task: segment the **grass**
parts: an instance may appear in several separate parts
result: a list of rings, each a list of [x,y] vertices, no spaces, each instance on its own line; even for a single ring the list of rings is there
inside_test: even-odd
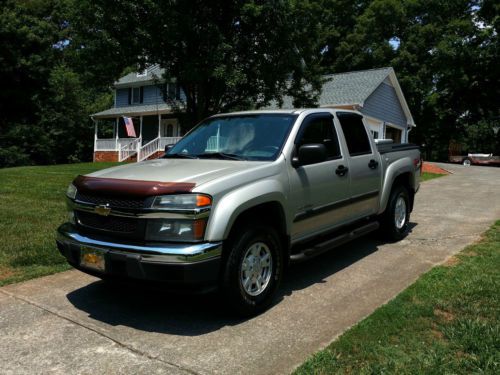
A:
[[[441,266],[435,267],[402,293],[345,333],[326,349],[316,354],[296,370],[296,374],[477,374],[500,374],[500,220],[487,231],[480,242],[470,246]]]
[[[65,191],[69,183],[79,174],[84,174],[115,165],[118,163],[84,163],[63,165],[9,168],[0,169],[0,286],[15,282],[58,272],[69,268],[64,259],[57,250],[55,244],[55,233],[57,226],[66,220],[65,199]]]
[[[422,182],[433,179],[441,177],[446,176],[445,174],[432,173],[428,172],[423,172],[421,175],[421,180]]]

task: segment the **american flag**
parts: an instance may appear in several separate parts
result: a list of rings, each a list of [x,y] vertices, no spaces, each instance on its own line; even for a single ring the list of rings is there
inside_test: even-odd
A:
[[[126,129],[127,136],[136,138],[137,137],[136,134],[132,119],[131,117],[127,117],[123,116],[124,121]]]

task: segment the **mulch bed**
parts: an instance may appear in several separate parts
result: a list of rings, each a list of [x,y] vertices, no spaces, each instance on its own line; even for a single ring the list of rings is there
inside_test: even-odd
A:
[[[423,162],[422,171],[423,172],[438,174],[449,174],[451,173],[445,170],[431,163],[427,162]]]

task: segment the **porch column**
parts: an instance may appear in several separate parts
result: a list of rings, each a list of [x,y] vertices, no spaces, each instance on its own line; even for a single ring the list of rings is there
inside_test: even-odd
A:
[[[118,116],[115,120],[114,128],[115,134],[114,133],[115,143],[115,150],[119,150],[119,119]]]
[[[95,163],[95,154],[97,146],[97,142],[98,128],[98,124],[97,120],[93,119],[94,121],[94,145],[93,160]]]
[[[161,134],[161,114],[158,114],[158,138],[160,138]]]
[[[140,129],[139,138],[139,142],[137,142],[137,161],[139,161],[139,151],[142,145],[142,137],[143,121],[143,117],[141,114],[140,119]]]
[[[139,138],[142,139],[142,135],[143,123],[143,116],[140,116],[140,127]]]

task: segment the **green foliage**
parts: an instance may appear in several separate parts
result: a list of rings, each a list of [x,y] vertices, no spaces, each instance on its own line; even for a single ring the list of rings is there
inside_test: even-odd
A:
[[[312,1],[203,1],[175,2],[153,1],[142,3],[127,1],[116,3],[100,0],[96,1],[82,1],[78,3],[79,23],[79,34],[85,34],[84,51],[91,50],[94,55],[106,56],[106,51],[113,50],[130,64],[158,63],[164,68],[166,80],[175,78],[187,96],[186,110],[187,120],[192,123],[208,115],[222,111],[261,106],[272,100],[280,101],[283,93],[295,95],[297,105],[313,103],[320,87],[319,46],[318,42],[322,28],[316,22],[321,9]],[[287,85],[288,78],[292,78],[292,85]]]
[[[426,159],[446,159],[450,141],[461,143],[464,151],[500,153],[500,139],[489,130],[499,124],[500,70],[497,66],[499,58],[500,3],[493,0],[346,0],[200,1],[135,1],[75,0],[20,1],[4,0],[0,12],[0,81],[0,167],[25,163],[57,163],[91,159],[92,125],[88,115],[112,106],[112,83],[123,74],[156,62],[166,69],[165,79],[176,79],[187,95],[186,114],[181,116],[186,127],[212,113],[261,107],[272,101],[281,102],[283,95],[293,96],[295,107],[315,106],[321,85],[321,74],[389,66],[394,66],[417,126],[411,134],[412,141],[426,146]]]
[[[470,144],[480,152],[495,152],[498,148],[494,140],[490,142],[486,135],[477,138],[478,132],[484,128],[484,123],[491,123],[500,113],[498,98],[500,94],[500,71],[497,66],[499,55],[499,38],[498,33],[500,5],[495,1],[443,0],[373,0],[362,5],[353,27],[338,44],[331,46],[338,58],[330,62],[329,68],[336,72],[385,66],[394,66],[417,126],[412,135],[414,142],[426,145],[427,159],[446,159],[450,140],[458,140],[464,143],[465,149]]]
[[[85,77],[74,70],[74,55],[69,53],[67,47],[70,42],[70,12],[72,0],[50,0],[48,1],[5,1],[0,11],[0,39],[3,48],[0,52],[0,78],[2,85],[0,92],[0,167],[28,164],[46,164],[72,162],[83,160],[91,160],[93,132],[89,115],[95,110],[104,109],[112,104],[112,95],[110,89],[94,88],[83,81]]]

